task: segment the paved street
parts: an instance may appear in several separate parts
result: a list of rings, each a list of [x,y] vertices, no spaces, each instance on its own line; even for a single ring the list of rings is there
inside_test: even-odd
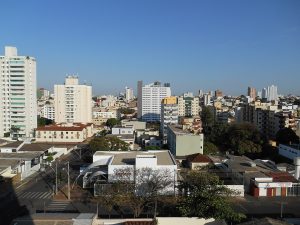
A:
[[[271,197],[273,198],[267,197],[262,197],[256,198],[248,195],[244,198],[240,198],[235,201],[234,202],[234,206],[237,210],[250,216],[257,216],[276,215],[280,216],[281,212],[283,213],[283,216],[287,216],[300,217],[300,198],[298,197]]]
[[[51,192],[34,192],[26,191],[24,192],[16,193],[16,197],[19,199],[52,199],[53,195]]]

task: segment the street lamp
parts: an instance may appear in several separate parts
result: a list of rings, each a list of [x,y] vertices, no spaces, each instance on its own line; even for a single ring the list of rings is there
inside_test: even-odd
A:
[[[71,198],[70,193],[70,172],[69,165],[69,161],[67,162],[68,166],[68,200],[72,199]]]
[[[66,164],[68,165],[67,169],[68,167],[67,171],[68,177],[68,200],[72,199],[71,198],[70,194],[71,196],[70,191],[70,171],[69,160]]]

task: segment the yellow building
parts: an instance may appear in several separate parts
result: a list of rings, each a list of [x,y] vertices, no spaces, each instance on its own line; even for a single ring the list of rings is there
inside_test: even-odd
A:
[[[171,97],[167,97],[162,99],[162,104],[177,104],[177,97],[175,96],[169,96]]]

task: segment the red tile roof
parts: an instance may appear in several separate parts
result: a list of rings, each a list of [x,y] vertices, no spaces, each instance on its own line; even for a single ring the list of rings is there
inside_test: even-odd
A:
[[[71,126],[67,124],[60,124],[48,125],[40,127],[37,128],[36,131],[81,131],[85,128],[92,125],[92,123],[85,124],[79,123],[73,123],[73,125]]]
[[[293,176],[286,172],[273,172],[266,174],[272,177],[274,182],[297,182],[297,181]]]
[[[186,159],[188,161],[194,163],[210,163],[213,161],[208,157],[199,153],[195,153],[197,154],[188,155]]]

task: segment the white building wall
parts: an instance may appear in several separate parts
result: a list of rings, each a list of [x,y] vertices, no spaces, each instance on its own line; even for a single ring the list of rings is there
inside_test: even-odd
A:
[[[71,122],[72,123],[76,122],[83,123],[88,123],[92,122],[92,87],[87,85],[78,85],[78,78],[71,79],[72,76],[67,76],[65,85],[55,85],[54,87],[55,119],[55,123],[67,123]]]
[[[141,95],[142,101],[142,106],[141,115],[143,120],[149,122],[160,121],[161,109],[161,102],[163,98],[172,96],[171,95],[171,88],[153,84],[149,84],[142,87],[142,97]]]
[[[14,126],[20,128],[19,135],[29,137],[33,135],[33,131],[37,126],[37,107],[36,100],[37,102],[36,91],[36,62],[33,57],[25,56],[17,56],[17,49],[13,47],[5,47],[5,56],[0,56],[0,99],[1,97],[0,106],[0,137],[4,137],[4,133],[9,132],[11,127]]]

